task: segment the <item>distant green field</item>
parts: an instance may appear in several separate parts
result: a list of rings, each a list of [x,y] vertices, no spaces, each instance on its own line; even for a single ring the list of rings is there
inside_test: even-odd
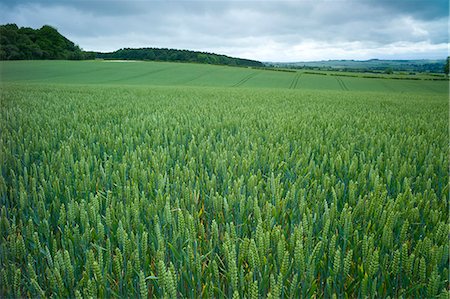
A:
[[[201,86],[224,87],[265,88],[307,89],[356,91],[393,92],[432,93],[448,93],[448,81],[402,80],[398,80],[316,75],[299,72],[286,72],[212,65],[158,62],[128,62],[106,61],[16,61],[12,62],[0,62],[1,74],[1,83],[43,83],[78,84],[136,85],[157,86]]]

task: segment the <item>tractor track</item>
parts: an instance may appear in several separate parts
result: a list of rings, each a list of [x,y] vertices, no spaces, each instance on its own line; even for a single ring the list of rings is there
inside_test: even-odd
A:
[[[301,75],[300,73],[297,73],[293,79],[289,87],[289,89],[296,89],[298,85],[299,80]]]
[[[252,78],[256,76],[257,74],[257,72],[253,72],[255,73],[252,73],[248,75],[236,83],[237,84],[231,85],[234,87],[238,87],[242,85]]]
[[[348,87],[346,85],[341,78],[336,77],[336,79],[338,82],[342,90],[347,91],[349,91]]]

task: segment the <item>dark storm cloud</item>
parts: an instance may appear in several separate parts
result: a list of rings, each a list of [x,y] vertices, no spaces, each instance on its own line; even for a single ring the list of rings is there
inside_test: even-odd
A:
[[[426,1],[420,0],[367,0],[372,6],[376,6],[384,8],[389,11],[395,13],[408,14],[418,18],[426,20],[438,18],[447,17],[449,13],[449,0],[430,0]]]
[[[13,22],[21,26],[39,27],[50,23],[85,49],[107,51],[123,47],[170,47],[208,51],[263,60],[280,61],[343,58],[365,59],[376,57],[382,58],[441,57],[447,56],[448,38],[448,2],[439,0],[372,0],[244,1],[235,0],[227,1],[205,0],[189,1],[167,1],[163,0],[143,1],[112,1],[108,0],[86,1],[54,1],[46,0],[26,1],[0,1],[0,9],[4,12],[0,17],[0,23]]]

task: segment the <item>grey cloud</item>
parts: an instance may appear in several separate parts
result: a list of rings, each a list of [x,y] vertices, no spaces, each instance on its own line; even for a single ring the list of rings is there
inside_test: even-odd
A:
[[[0,17],[0,23],[14,22],[21,26],[41,27],[44,23],[54,25],[65,35],[87,50],[111,51],[123,47],[167,47],[208,51],[264,60],[299,60],[316,57],[314,51],[323,55],[323,59],[339,57],[353,58],[365,55],[369,58],[380,57],[390,50],[400,58],[410,55],[424,55],[420,48],[428,52],[430,56],[447,55],[444,46],[448,46],[448,13],[448,2],[439,0],[399,0],[395,1],[379,0],[255,1],[220,1],[216,0],[180,1],[112,1],[108,0],[86,1],[67,0],[63,1],[27,0],[23,1],[0,1],[0,9],[4,12]]]
[[[421,0],[365,0],[370,4],[376,7],[381,7],[387,10],[392,12],[405,14],[411,15],[420,19],[437,19],[445,17],[448,17],[449,11],[449,4],[448,0],[429,0],[425,1]]]

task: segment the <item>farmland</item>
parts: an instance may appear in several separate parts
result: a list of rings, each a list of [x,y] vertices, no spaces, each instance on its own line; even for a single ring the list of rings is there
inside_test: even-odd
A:
[[[0,62],[1,82],[36,84],[45,83],[49,84],[116,85],[175,86],[231,87],[250,88],[306,89],[379,92],[448,94],[449,82],[444,80],[439,81],[425,80],[395,80],[380,78],[369,78],[341,76],[319,75],[306,72],[284,71],[272,71],[259,69],[197,64],[157,62],[127,61],[129,62],[105,61],[13,61],[9,62]]]
[[[449,257],[448,228],[449,159],[448,148],[448,81],[373,79],[204,65],[146,62],[37,62],[1,62],[0,145],[0,297],[58,297],[215,298],[384,297],[448,297]]]

